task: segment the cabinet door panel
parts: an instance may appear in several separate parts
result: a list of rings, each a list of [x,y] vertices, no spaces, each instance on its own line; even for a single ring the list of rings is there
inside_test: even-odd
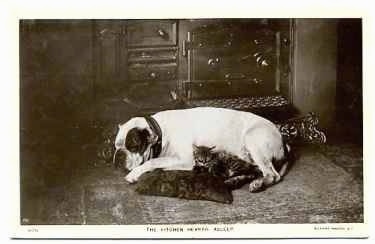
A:
[[[220,98],[240,96],[253,96],[272,95],[280,93],[281,88],[285,91],[285,82],[288,77],[288,63],[289,57],[288,46],[289,20],[233,19],[235,20],[218,20],[215,22],[208,22],[202,21],[201,25],[194,23],[195,27],[191,29],[187,46],[189,53],[188,58],[190,78],[189,80],[192,84],[188,86],[191,90],[187,92],[191,98],[196,99],[209,97],[216,98]]]
[[[176,70],[177,66],[174,64],[155,64],[157,65],[149,64],[131,64],[133,65],[129,65],[128,76],[129,80],[136,81],[152,81],[154,82],[171,80],[176,79]]]

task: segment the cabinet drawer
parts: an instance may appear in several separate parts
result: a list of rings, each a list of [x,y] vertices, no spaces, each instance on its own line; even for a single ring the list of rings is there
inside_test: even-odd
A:
[[[176,79],[177,75],[176,77],[177,66],[174,62],[170,64],[130,64],[129,67],[128,72],[128,76],[129,80],[138,81],[164,81]]]
[[[133,49],[128,51],[128,62],[131,63],[142,63],[161,62],[165,63],[172,62],[176,62],[177,58],[177,48],[164,48],[152,49],[152,50],[142,48],[144,49]]]
[[[131,47],[154,46],[169,46],[176,45],[176,41],[177,37],[176,32],[176,21],[166,20],[154,21],[156,20],[135,20],[130,22],[127,27],[127,38],[128,46]]]

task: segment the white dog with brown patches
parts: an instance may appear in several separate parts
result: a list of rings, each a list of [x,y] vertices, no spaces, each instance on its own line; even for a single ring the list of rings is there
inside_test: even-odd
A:
[[[274,160],[282,161],[285,157],[284,147],[281,134],[273,123],[252,113],[220,108],[203,107],[189,109],[162,111],[151,116],[151,120],[144,117],[136,117],[119,126],[119,130],[115,142],[116,152],[121,151],[126,154],[126,167],[131,171],[126,175],[125,180],[130,183],[135,183],[143,173],[159,168],[166,170],[191,170],[194,166],[192,145],[214,146],[218,150],[222,150],[235,155],[244,160],[255,163],[263,173],[263,177],[250,183],[250,190],[255,191],[261,187],[266,187],[276,183],[282,178],[273,165]],[[154,147],[159,143],[162,147],[158,150]]]

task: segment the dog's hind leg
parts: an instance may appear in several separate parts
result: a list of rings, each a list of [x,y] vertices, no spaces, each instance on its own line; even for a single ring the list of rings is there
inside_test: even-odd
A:
[[[268,128],[261,127],[249,130],[245,137],[245,148],[254,163],[258,166],[261,171],[263,176],[251,182],[248,189],[252,192],[258,191],[276,183],[280,181],[281,177],[274,167],[273,163],[272,163],[275,158],[283,158],[283,148],[281,138],[278,134]]]
[[[260,190],[264,189],[269,186],[275,184],[281,180],[281,176],[280,175],[275,169],[271,161],[261,157],[257,158],[259,157],[253,155],[253,159],[254,161],[262,172],[262,176],[252,181],[249,186],[249,190],[252,192],[256,192]]]
[[[289,162],[287,161],[286,163],[285,161],[283,165],[282,165],[280,170],[279,171],[280,176],[283,177],[287,172],[289,166]]]

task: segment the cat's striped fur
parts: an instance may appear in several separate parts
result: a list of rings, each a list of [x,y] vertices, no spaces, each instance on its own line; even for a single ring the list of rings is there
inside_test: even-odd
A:
[[[262,176],[262,174],[258,167],[250,163],[245,161],[234,155],[223,151],[215,151],[214,148],[216,147],[210,147],[193,145],[193,155],[195,164],[194,169],[196,171],[206,170],[213,175],[222,177],[225,181],[225,184],[232,189],[238,188],[245,184],[250,182],[253,180]]]

